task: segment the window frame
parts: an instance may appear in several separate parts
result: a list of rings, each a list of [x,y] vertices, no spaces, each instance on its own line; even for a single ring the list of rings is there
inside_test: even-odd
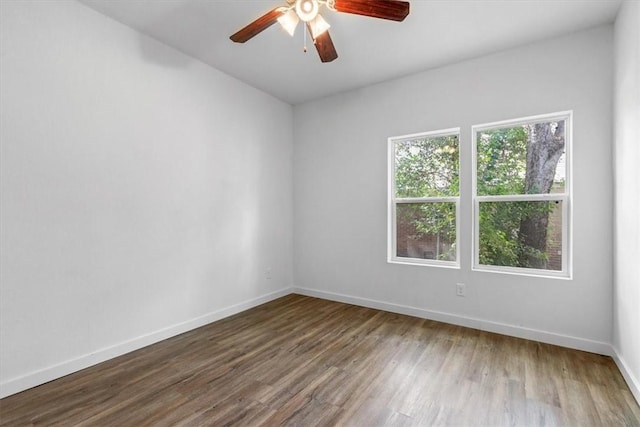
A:
[[[460,127],[451,128],[391,137],[388,138],[388,210],[387,233],[387,263],[452,268],[460,269],[460,207],[462,174],[462,168],[460,167],[461,139]],[[395,182],[395,151],[396,143],[421,138],[441,137],[455,135],[458,139],[458,173],[459,181],[458,196],[397,198]],[[455,261],[402,257],[397,256],[397,235],[396,208],[398,204],[407,204],[410,203],[454,203],[456,215],[456,224]]]
[[[573,252],[572,243],[572,170],[573,110],[552,113],[481,124],[472,126],[471,130],[472,166],[471,170],[472,176],[472,264],[472,271],[501,273],[540,277],[567,279],[572,279],[572,256]],[[563,193],[479,196],[477,192],[477,143],[478,133],[485,130],[507,128],[521,125],[565,120],[565,185]],[[500,266],[481,264],[479,260],[480,248],[480,227],[480,202],[515,202],[518,201],[562,201],[562,270],[545,270],[532,268]]]

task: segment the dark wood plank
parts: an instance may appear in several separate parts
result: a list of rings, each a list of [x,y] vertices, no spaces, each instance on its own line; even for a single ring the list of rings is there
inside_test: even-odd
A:
[[[321,60],[324,63],[331,62],[336,59],[337,59],[338,55],[330,35],[328,29],[314,40],[314,44]],[[313,34],[309,23],[307,23],[306,27],[311,37],[313,38]]]
[[[0,426],[43,425],[119,425],[123,426],[192,425],[408,425],[547,425],[615,425],[640,426],[640,410],[612,360],[608,357],[387,312],[297,295],[291,295],[26,391],[0,400]]]
[[[340,12],[396,21],[403,21],[408,15],[410,11],[410,3],[406,1],[390,0],[335,0],[335,9]]]
[[[244,43],[276,23],[278,18],[284,13],[281,7],[278,7],[266,13],[249,24],[230,36],[231,40],[238,43]]]

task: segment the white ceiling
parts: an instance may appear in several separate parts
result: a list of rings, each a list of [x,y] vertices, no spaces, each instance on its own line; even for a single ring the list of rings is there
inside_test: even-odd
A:
[[[402,23],[333,12],[324,9],[321,13],[331,25],[330,33],[339,56],[337,60],[325,64],[321,63],[313,45],[309,43],[309,52],[303,54],[303,34],[301,25],[297,28],[295,36],[291,37],[276,24],[243,45],[229,41],[230,35],[269,10],[287,2],[275,0],[78,0],[86,5],[131,27],[291,104],[295,104],[508,48],[612,22],[622,0],[412,0],[410,16]],[[148,60],[162,61],[147,44],[141,37],[141,53]],[[165,66],[183,67],[189,64],[174,64]]]

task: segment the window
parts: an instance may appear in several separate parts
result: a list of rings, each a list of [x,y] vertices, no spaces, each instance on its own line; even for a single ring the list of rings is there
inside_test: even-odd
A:
[[[394,262],[458,267],[459,263],[458,248],[459,190],[459,128],[420,134],[389,138],[389,237],[388,260]]]
[[[570,179],[571,113],[567,112],[497,123],[473,126],[473,134],[474,248],[474,269],[552,276],[570,277],[570,249],[569,244],[570,218]]]

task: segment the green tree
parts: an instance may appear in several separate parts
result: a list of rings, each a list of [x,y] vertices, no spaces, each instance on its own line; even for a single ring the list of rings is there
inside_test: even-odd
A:
[[[557,123],[538,123],[528,126],[528,136],[525,185],[524,192],[528,194],[547,194],[551,192],[558,162],[564,152],[565,144],[564,120]],[[520,220],[519,237],[523,248],[527,248],[520,254],[519,263],[523,266],[543,269],[547,267],[546,247],[550,212],[553,208],[551,202],[538,207]]]
[[[558,162],[564,151],[564,121],[539,123],[485,131],[478,135],[477,146],[477,162],[478,166],[477,187],[479,196],[502,195],[547,194],[552,190]],[[482,202],[480,206],[480,263],[488,265],[508,266],[546,269],[548,260],[547,247],[550,214],[556,207],[555,202],[543,201],[499,201],[497,202]]]
[[[401,198],[434,197],[457,196],[459,192],[459,167],[458,138],[456,134],[438,137],[426,137],[398,142],[395,146],[395,177],[396,197]]]

